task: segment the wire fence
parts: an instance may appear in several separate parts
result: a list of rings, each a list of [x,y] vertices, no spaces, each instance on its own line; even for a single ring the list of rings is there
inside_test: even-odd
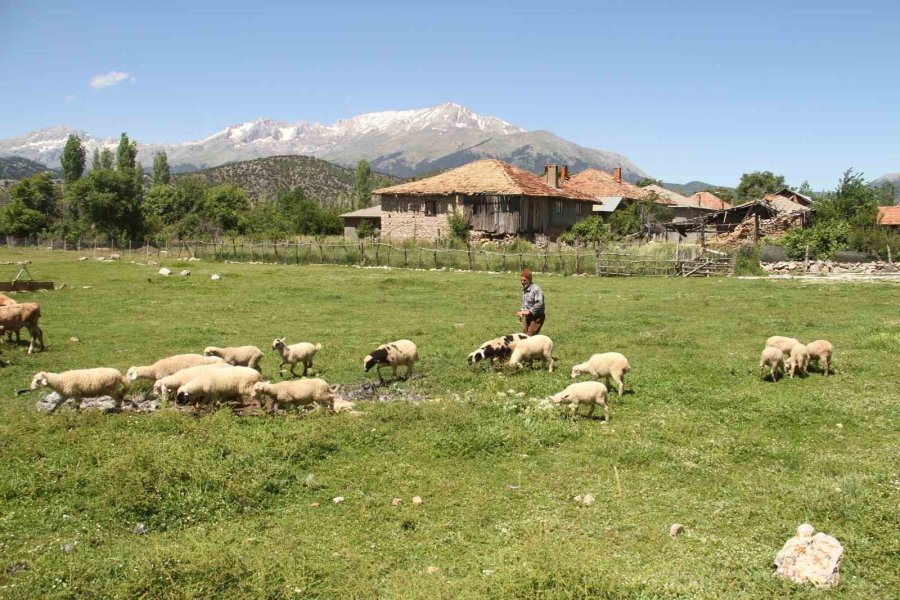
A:
[[[624,276],[694,276],[731,274],[734,269],[734,255],[695,246],[665,245],[619,246],[610,244],[595,247],[573,248],[560,245],[542,250],[518,251],[511,249],[483,247],[455,248],[439,245],[390,244],[382,241],[362,240],[355,242],[327,240],[312,240],[285,242],[215,241],[185,241],[169,242],[159,245],[116,244],[110,241],[80,240],[76,245],[48,239],[18,240],[7,238],[7,246],[35,246],[52,250],[75,250],[81,252],[117,253],[134,257],[178,259],[198,258],[214,261],[259,262],[292,265],[326,264],[435,270],[450,269],[490,272],[519,271],[526,268],[536,272],[551,272],[569,275]]]

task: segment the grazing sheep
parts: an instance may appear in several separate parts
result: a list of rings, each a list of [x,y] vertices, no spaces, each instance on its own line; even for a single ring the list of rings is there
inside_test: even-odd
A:
[[[588,361],[574,366],[571,373],[571,378],[574,379],[582,375],[589,374],[593,377],[598,378],[605,377],[608,386],[610,377],[614,380],[618,387],[618,395],[621,397],[624,391],[624,380],[625,374],[629,372],[631,368],[628,360],[624,355],[614,352],[602,353],[592,355]]]
[[[407,367],[405,378],[409,378],[412,373],[414,364],[419,358],[416,345],[410,340],[401,339],[387,344],[383,344],[364,358],[364,368],[367,373],[373,366],[377,366],[376,370],[380,380],[384,381],[381,371],[382,365],[391,365],[394,379],[397,379],[397,368],[403,365]]]
[[[195,366],[180,370],[173,374],[156,380],[152,389],[154,394],[161,398],[167,398],[170,391],[176,390],[187,382],[205,372],[212,369],[221,369],[231,367],[226,362],[219,362],[211,364]]]
[[[17,301],[9,297],[4,294],[0,293],[0,306],[12,306],[18,304]]]
[[[127,381],[116,368],[92,368],[66,371],[61,373],[39,372],[34,375],[31,384],[32,390],[42,387],[48,387],[60,394],[60,401],[49,411],[52,412],[68,399],[74,399],[77,410],[83,398],[110,396],[116,400],[116,408],[120,408],[124,393],[130,387]]]
[[[800,342],[795,338],[780,336],[771,336],[766,342],[766,347],[775,347],[781,350],[785,356],[789,355],[792,347]]]
[[[337,390],[337,386],[330,386],[325,380],[317,378],[278,382],[274,384],[267,382],[259,382],[253,385],[250,398],[259,402],[259,396],[267,396],[266,410],[271,413],[280,405],[305,406],[315,403],[333,410],[334,406],[334,394]]]
[[[31,336],[31,340],[27,353],[32,355],[35,341],[39,342],[42,352],[45,348],[42,331],[39,325],[39,320],[41,316],[40,307],[37,303],[23,303],[4,306],[0,306],[0,325],[11,340],[12,333],[16,333],[16,342],[20,342],[20,331],[23,327],[28,330]]]
[[[133,366],[129,368],[126,375],[127,379],[132,382],[141,379],[147,379],[156,380],[173,374],[183,369],[195,366],[219,363],[225,363],[220,357],[209,357],[198,354],[181,354],[160,359],[151,365],[143,366]]]
[[[777,375],[779,371],[784,371],[784,355],[781,349],[773,346],[768,346],[762,351],[759,364],[760,370],[760,377],[764,377],[764,368],[769,366],[771,377],[773,382],[777,382]]]
[[[322,346],[320,343],[313,344],[308,342],[301,342],[287,346],[283,338],[273,340],[272,349],[280,354],[282,361],[279,366],[279,375],[283,375],[283,365],[290,364],[290,372],[293,376],[297,376],[294,370],[295,365],[302,362],[305,367],[301,376],[306,376],[307,372],[313,365],[313,360],[316,353],[321,350]]]
[[[521,340],[515,341],[511,344],[512,352],[508,365],[522,368],[522,363],[526,362],[530,365],[535,359],[540,360],[547,364],[549,373],[553,371],[554,361],[552,354],[554,343],[547,335],[535,335]]]
[[[821,360],[821,364],[825,376],[828,376],[833,352],[833,346],[828,340],[816,340],[806,345],[809,355],[810,362]]]
[[[261,371],[259,364],[265,354],[258,348],[251,345],[238,347],[218,347],[210,346],[205,348],[203,354],[206,356],[216,356],[222,359],[231,366],[244,366]]]
[[[608,400],[608,391],[606,386],[602,383],[594,381],[586,381],[572,384],[551,398],[554,403],[559,404],[566,403],[570,405],[570,409],[573,416],[577,414],[579,404],[585,404],[589,406],[589,410],[586,416],[591,417],[595,407],[598,403],[603,407],[605,420],[609,422],[610,418]]]
[[[499,359],[506,359],[511,355],[512,351],[511,345],[515,342],[525,339],[529,336],[524,333],[516,333],[498,337],[483,343],[480,347],[468,355],[468,363],[473,364],[489,358],[492,364]]]
[[[791,348],[789,362],[789,375],[792,379],[798,370],[802,376],[806,376],[810,357],[807,347],[799,342]]]
[[[248,367],[235,366],[221,369],[212,369],[198,375],[178,388],[176,394],[176,402],[181,405],[192,401],[196,403],[203,401],[210,403],[218,403],[224,400],[247,397],[251,394],[253,385],[259,381],[261,376],[259,372]]]

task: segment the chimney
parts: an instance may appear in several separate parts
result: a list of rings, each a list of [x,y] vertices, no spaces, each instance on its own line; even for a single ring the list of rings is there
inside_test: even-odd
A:
[[[545,181],[548,186],[552,188],[559,188],[560,167],[557,165],[546,165],[545,168],[544,175]]]
[[[614,179],[617,183],[621,183],[622,181],[622,171],[621,167],[616,167],[618,168],[614,168],[614,172],[613,175]]]
[[[569,179],[568,166],[564,164],[562,168],[561,179],[564,181]]]

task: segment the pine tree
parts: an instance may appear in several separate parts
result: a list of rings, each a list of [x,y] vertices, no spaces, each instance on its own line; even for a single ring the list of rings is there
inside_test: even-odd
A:
[[[129,139],[127,134],[123,132],[121,135],[117,151],[117,157],[116,166],[119,171],[128,172],[133,170],[137,154],[137,143]]]
[[[356,179],[354,189],[354,208],[361,208],[369,206],[371,193],[371,185],[369,181],[371,170],[368,161],[364,160],[359,160],[357,164],[356,173]]]
[[[86,156],[86,152],[79,137],[74,134],[70,134],[65,145],[61,158],[61,163],[63,171],[63,178],[65,183],[69,184],[80,178],[83,174],[85,166]]]
[[[155,186],[162,184],[169,184],[171,179],[170,170],[167,160],[167,154],[163,151],[158,151],[154,157],[152,179],[152,185]]]

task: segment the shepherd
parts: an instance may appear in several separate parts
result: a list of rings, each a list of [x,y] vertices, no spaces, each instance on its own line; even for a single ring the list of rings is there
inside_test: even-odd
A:
[[[540,287],[533,283],[532,278],[532,274],[529,269],[524,269],[521,273],[520,279],[523,289],[523,297],[522,308],[516,314],[517,318],[524,323],[524,333],[530,336],[536,335],[540,332],[545,319],[545,307],[543,291]]]

